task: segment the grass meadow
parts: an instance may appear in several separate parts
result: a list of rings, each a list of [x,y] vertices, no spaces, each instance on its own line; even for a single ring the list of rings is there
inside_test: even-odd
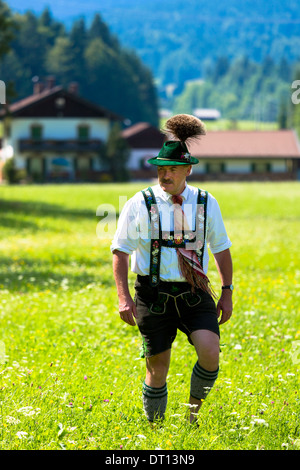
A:
[[[119,195],[129,197],[146,184],[44,185],[0,186],[0,263],[0,450],[7,450],[105,450],[224,450],[285,450],[300,449],[300,407],[299,384],[300,350],[300,236],[300,184],[296,182],[272,183],[208,183],[201,185],[218,199],[230,238],[234,265],[234,313],[232,319],[221,327],[221,353],[219,378],[202,408],[198,428],[192,427],[186,421],[190,374],[197,357],[185,337],[179,332],[174,344],[168,380],[169,400],[164,425],[151,428],[143,414],[141,392],[145,369],[144,359],[139,358],[141,343],[137,328],[128,326],[119,319],[118,302],[111,266],[110,240],[97,236],[97,206],[111,204],[119,211]],[[215,290],[219,289],[218,275],[211,255],[210,276]],[[130,273],[130,283],[133,291],[134,276]]]

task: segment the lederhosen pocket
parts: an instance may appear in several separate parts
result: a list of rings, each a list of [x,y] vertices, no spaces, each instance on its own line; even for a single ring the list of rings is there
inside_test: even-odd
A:
[[[158,297],[156,301],[149,306],[149,310],[152,314],[159,315],[164,314],[166,310],[166,305],[169,298],[169,295],[161,292],[161,293],[158,294]]]
[[[188,292],[181,294],[181,296],[189,307],[194,307],[198,305],[201,301],[202,300],[200,295],[196,293]]]
[[[135,284],[135,303],[139,299],[146,305],[150,313],[157,315],[164,314],[166,310],[166,304],[168,300],[169,296],[167,293],[161,292],[158,291],[158,288],[153,288],[147,283],[142,283],[137,280]]]

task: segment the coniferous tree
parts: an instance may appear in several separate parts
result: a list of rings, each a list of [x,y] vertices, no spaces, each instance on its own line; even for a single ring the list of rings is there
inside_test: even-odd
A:
[[[0,58],[10,50],[11,46],[11,42],[14,37],[16,25],[14,21],[10,11],[6,3],[0,0],[0,54]]]
[[[60,85],[66,86],[74,80],[74,76],[76,76],[76,56],[74,48],[70,40],[67,36],[61,36],[56,39],[54,46],[51,49],[46,59],[46,69],[48,74],[56,76],[56,80]]]
[[[39,17],[30,12],[23,14],[15,14],[13,18],[19,27],[9,53],[6,53],[0,62],[0,69],[1,79],[7,82],[12,76],[19,99],[32,93],[33,85],[32,81],[38,78],[42,81],[49,75],[56,77],[56,82],[66,87],[71,82],[78,81],[81,96],[101,106],[105,107],[134,122],[141,121],[148,121],[153,124],[158,122],[158,108],[156,94],[156,90],[150,70],[135,56],[122,47],[116,37],[112,34],[100,15],[96,14],[91,25],[87,30],[84,19],[75,20],[68,33],[62,23],[54,20],[49,10],[45,9]]]

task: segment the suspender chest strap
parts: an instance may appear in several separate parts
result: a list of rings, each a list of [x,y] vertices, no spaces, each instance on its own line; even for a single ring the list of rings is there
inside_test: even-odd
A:
[[[189,230],[185,230],[180,236],[174,235],[174,231],[166,232],[162,232],[161,225],[160,214],[152,188],[150,187],[142,191],[148,212],[150,223],[151,242],[150,245],[150,266],[149,273],[151,286],[155,287],[159,285],[160,275],[161,247],[177,248],[184,247],[191,242],[190,248],[194,250],[201,265],[203,265],[203,258],[205,246],[206,234],[207,196],[207,191],[198,189],[197,205],[196,214],[195,231]]]

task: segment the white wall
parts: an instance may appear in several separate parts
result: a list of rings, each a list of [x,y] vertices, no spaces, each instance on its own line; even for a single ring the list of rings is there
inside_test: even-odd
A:
[[[285,172],[287,171],[287,165],[285,160],[280,160],[276,161],[273,161],[271,164],[271,166],[272,172],[276,173]]]
[[[145,159],[146,160],[157,156],[160,150],[160,148],[158,149],[133,149],[131,152],[130,157],[128,163],[128,169],[132,170],[136,170],[141,169],[141,160]]]
[[[90,129],[90,139],[100,139],[106,142],[109,131],[109,120],[102,118],[65,118],[61,119],[57,118],[16,118],[11,121],[10,137],[5,139],[3,143],[6,146],[11,145],[14,150],[14,155],[17,159],[22,156],[19,152],[18,143],[19,139],[27,139],[31,138],[31,125],[42,125],[43,129],[42,134],[42,139],[78,139],[78,125],[88,125]]]
[[[17,118],[12,120],[11,133],[11,137],[13,140],[18,139],[25,139],[31,137],[31,125],[42,125],[43,129],[43,139],[75,139],[78,137],[77,130],[79,125],[89,125],[90,129],[90,138],[96,138],[106,140],[109,130],[109,124],[107,119],[95,118],[34,118]]]
[[[193,173],[200,174],[204,174],[206,171],[206,162],[202,162],[202,161],[197,164],[193,165]]]
[[[229,160],[225,162],[225,172],[228,173],[236,173],[234,174],[241,173],[239,174],[247,173],[251,172],[251,162],[246,160],[247,161],[235,160]]]

